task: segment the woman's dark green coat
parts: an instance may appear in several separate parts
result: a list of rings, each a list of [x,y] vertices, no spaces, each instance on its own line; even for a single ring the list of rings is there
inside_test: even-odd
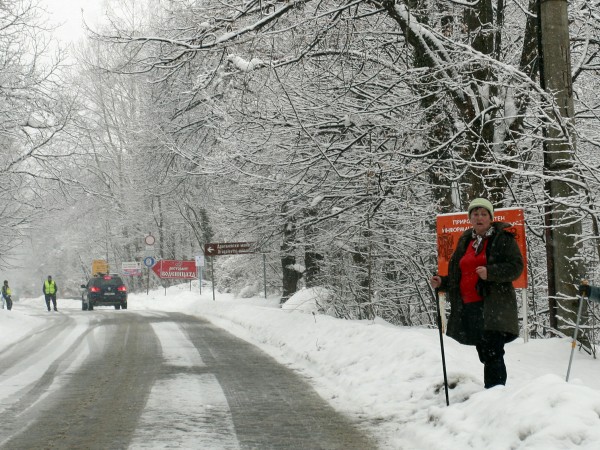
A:
[[[496,230],[490,237],[486,248],[487,268],[487,280],[479,280],[478,289],[483,298],[484,306],[484,317],[483,330],[490,331],[499,331],[507,334],[506,342],[512,341],[519,335],[518,314],[516,295],[512,282],[520,276],[524,268],[523,259],[513,234],[505,230],[512,225],[502,222],[493,222],[492,227]],[[463,233],[449,262],[448,275],[443,277],[440,290],[446,291],[451,308],[447,329],[447,335],[465,345],[476,345],[474,338],[468,334],[463,325],[463,305],[459,286],[461,275],[459,263],[472,239],[472,230],[470,229]]]

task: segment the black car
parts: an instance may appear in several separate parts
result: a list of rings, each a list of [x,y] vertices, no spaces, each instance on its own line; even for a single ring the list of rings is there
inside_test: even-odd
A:
[[[127,309],[127,289],[122,279],[118,275],[107,274],[103,275],[99,275],[89,279],[87,285],[83,284],[80,286],[85,290],[82,295],[82,310],[93,310],[95,306],[109,306],[113,305],[116,309]]]

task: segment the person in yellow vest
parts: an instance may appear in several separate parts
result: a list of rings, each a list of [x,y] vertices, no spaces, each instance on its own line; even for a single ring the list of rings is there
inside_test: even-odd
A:
[[[57,308],[57,299],[56,301],[57,286],[56,282],[52,278],[52,276],[48,275],[47,280],[44,281],[43,289],[43,293],[45,297],[45,300],[48,311],[51,311],[50,302],[51,300],[53,304],[54,311],[58,311]]]
[[[10,288],[7,280],[4,280],[4,284],[3,284],[1,293],[2,299],[2,307],[4,310],[4,304],[6,301],[6,308],[9,310],[13,309],[12,308],[12,292]]]

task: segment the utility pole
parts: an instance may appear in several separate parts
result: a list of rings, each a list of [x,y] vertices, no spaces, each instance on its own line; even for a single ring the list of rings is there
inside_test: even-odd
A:
[[[110,273],[110,270],[108,269],[109,265],[109,223],[107,218],[105,221],[105,233],[106,239],[105,237],[106,253],[106,254],[107,273]]]
[[[544,145],[544,173],[547,177],[545,188],[548,198],[545,211],[547,267],[548,271],[548,291],[551,327],[564,332],[569,328],[569,323],[574,323],[577,312],[577,303],[573,301],[577,295],[578,278],[582,272],[577,257],[579,250],[577,241],[582,229],[581,222],[576,211],[568,206],[579,203],[583,195],[576,183],[579,177],[574,167],[574,156],[576,149],[573,130],[574,122],[574,113],[567,0],[538,0],[538,27],[540,66],[540,81],[543,89],[554,96],[556,108],[548,111],[551,121],[546,125]]]

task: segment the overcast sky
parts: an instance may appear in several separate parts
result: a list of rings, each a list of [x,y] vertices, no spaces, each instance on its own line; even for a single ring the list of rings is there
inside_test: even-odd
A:
[[[67,42],[75,41],[84,35],[82,24],[82,9],[86,22],[89,24],[93,23],[95,19],[100,13],[103,0],[41,0],[42,4],[47,5],[47,10],[51,15],[49,18],[52,23],[61,23],[60,27],[55,31],[55,36],[62,41]]]

